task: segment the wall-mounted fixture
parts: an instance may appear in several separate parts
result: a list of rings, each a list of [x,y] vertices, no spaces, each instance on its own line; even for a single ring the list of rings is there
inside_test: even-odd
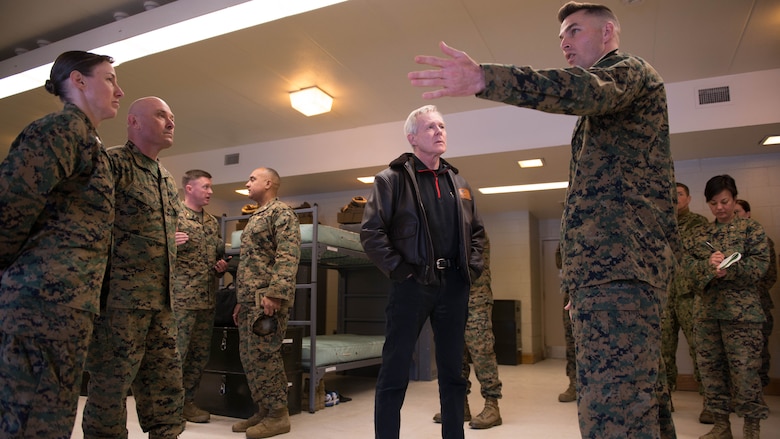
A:
[[[298,111],[307,116],[311,116],[326,113],[331,111],[333,101],[332,97],[320,89],[316,85],[296,91],[290,93],[291,106]]]

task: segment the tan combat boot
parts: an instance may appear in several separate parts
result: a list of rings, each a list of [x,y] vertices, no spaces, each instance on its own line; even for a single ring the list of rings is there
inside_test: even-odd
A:
[[[494,398],[487,398],[485,402],[485,407],[481,413],[471,420],[469,426],[474,429],[486,429],[503,424],[499,411],[497,400]]]
[[[708,433],[700,437],[699,439],[733,439],[730,426],[729,415],[727,414],[723,414],[713,413],[714,421],[714,426],[712,430]]]
[[[468,422],[472,419],[470,411],[469,403],[467,398],[465,398],[464,401],[464,422]],[[442,421],[441,414],[440,412],[434,415],[433,419],[435,423],[439,423],[439,425]]]
[[[291,428],[289,417],[288,408],[285,406],[270,409],[267,416],[258,424],[247,429],[246,434],[247,439],[253,439],[266,438],[290,432]]]
[[[186,402],[183,408],[182,416],[186,421],[196,423],[204,423],[209,422],[210,418],[210,413],[197,407],[193,402]]]
[[[571,380],[566,391],[560,394],[558,398],[559,402],[571,402],[576,400],[577,396],[575,383]]]
[[[759,426],[760,418],[752,418],[744,417],[743,438],[746,439],[760,439],[760,424]]]
[[[258,424],[267,416],[268,410],[261,406],[257,413],[256,413],[249,418],[245,420],[233,424],[232,429],[233,432],[245,432],[248,428]]]

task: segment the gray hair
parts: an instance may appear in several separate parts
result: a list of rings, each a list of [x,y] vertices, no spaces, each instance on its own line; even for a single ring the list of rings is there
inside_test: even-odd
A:
[[[413,134],[417,134],[417,120],[420,115],[430,113],[434,113],[441,114],[435,105],[426,105],[411,112],[407,118],[404,126],[404,130],[406,135]]]

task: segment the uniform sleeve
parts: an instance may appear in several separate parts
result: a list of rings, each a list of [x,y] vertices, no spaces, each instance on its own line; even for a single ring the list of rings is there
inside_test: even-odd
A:
[[[299,221],[293,211],[289,209],[285,209],[276,217],[274,227],[275,231],[276,249],[269,285],[265,295],[269,297],[277,298],[289,301],[294,299],[296,278],[300,257],[301,238]]]
[[[622,110],[631,106],[646,84],[646,66],[632,58],[626,58],[616,64],[605,67],[554,69],[536,70],[528,66],[485,64],[481,66],[485,74],[486,88],[477,97],[552,113],[582,116],[605,114]]]
[[[745,284],[754,286],[758,285],[767,270],[770,261],[768,240],[762,226],[756,222],[751,220],[745,232],[744,243],[741,260],[727,268],[725,279],[730,280],[738,279]]]
[[[762,278],[760,283],[760,287],[766,291],[770,290],[773,287],[777,280],[777,276],[778,268],[775,250],[774,243],[771,239],[767,238],[769,249],[769,253],[770,259],[768,267],[765,274]]]
[[[45,208],[49,193],[64,179],[73,174],[79,156],[74,149],[82,144],[82,137],[77,130],[67,129],[57,129],[57,125],[53,123],[33,123],[21,133],[13,143],[7,157],[0,165],[0,244],[0,273],[14,260],[32,231],[35,221]],[[86,128],[82,133],[86,136]]]

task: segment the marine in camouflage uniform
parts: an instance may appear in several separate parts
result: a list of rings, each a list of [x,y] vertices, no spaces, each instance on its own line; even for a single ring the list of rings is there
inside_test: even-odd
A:
[[[248,185],[252,199],[258,202],[259,208],[250,216],[241,236],[240,258],[236,275],[238,312],[235,317],[239,332],[239,352],[253,400],[258,406],[258,412],[248,420],[233,426],[234,431],[246,430],[247,437],[267,437],[289,431],[287,381],[281,350],[287,327],[290,309],[294,303],[296,278],[300,256],[301,235],[299,221],[291,207],[276,198],[279,181],[277,172],[264,167],[253,172]],[[276,321],[276,330],[265,336],[255,334],[252,329],[254,321],[262,315],[272,315]],[[260,185],[267,184],[262,193],[258,194],[250,183]]]
[[[204,210],[204,206],[208,204],[211,193],[211,175],[201,170],[189,170],[182,178],[182,185],[185,192],[183,207],[179,214],[178,231],[187,235],[187,241],[178,245],[173,292],[173,307],[178,329],[177,343],[182,362],[183,384],[185,395],[183,414],[184,419],[193,422],[208,422],[210,414],[194,405],[195,396],[203,371],[208,363],[215,316],[217,283],[227,267],[227,262],[220,260],[224,254],[224,246],[220,233],[220,225],[218,219]]]
[[[176,254],[175,233],[181,206],[174,178],[159,162],[143,153],[133,139],[137,138],[135,120],[142,119],[141,127],[154,128],[150,119],[164,113],[164,122],[166,131],[173,132],[173,116],[165,103],[157,98],[141,98],[130,107],[128,121],[128,143],[108,149],[115,180],[116,202],[116,218],[114,228],[114,240],[105,294],[105,310],[95,322],[95,333],[89,348],[86,369],[91,373],[82,425],[85,438],[126,438],[126,397],[131,386],[141,428],[152,438],[176,438],[182,431],[181,411],[183,404],[182,369],[176,343],[177,329],[172,307],[173,270]]]
[[[107,155],[94,125],[83,111],[73,104],[66,103],[62,111],[48,115],[30,124],[14,141],[7,156],[0,166],[0,358],[0,437],[70,438],[76,415],[83,365],[93,328],[93,319],[99,311],[99,293],[107,260],[114,213],[114,188]]]
[[[641,438],[676,437],[667,406],[660,408],[656,394],[664,384],[659,382],[661,371],[661,308],[673,270],[674,253],[679,250],[675,210],[676,196],[670,145],[665,87],[659,74],[642,59],[619,51],[615,48],[602,56],[592,67],[540,70],[529,67],[483,64],[486,88],[476,96],[548,112],[579,115],[572,139],[572,160],[562,224],[562,288],[571,296],[573,327],[576,349],[579,422],[582,438]],[[562,45],[567,45],[567,25],[574,17],[558,15],[562,22]],[[590,16],[580,10],[575,17],[584,20]]]
[[[687,271],[677,265],[670,288],[670,292],[662,320],[662,354],[667,373],[668,388],[673,391],[676,387],[678,372],[676,360],[679,332],[681,328],[689,346],[689,351],[694,367],[694,377],[696,382],[700,382],[698,367],[696,363],[695,342],[693,335],[693,310],[694,292]],[[677,220],[680,239],[685,240],[695,229],[709,224],[707,218],[697,213],[691,212],[688,206],[690,195],[688,187],[677,182],[678,203]]]
[[[687,254],[685,262],[698,292],[694,300],[696,353],[705,397],[705,408],[716,416],[727,416],[733,410],[741,417],[766,420],[769,410],[762,400],[762,388],[758,373],[760,368],[762,343],[761,327],[765,319],[757,287],[769,264],[769,249],[764,229],[754,220],[735,217],[729,224],[712,223],[685,241]],[[727,268],[725,277],[717,278],[709,261],[712,251],[704,242],[708,242],[726,255],[739,251],[743,256],[738,262]]]
[[[778,265],[773,241],[767,236],[770,254],[770,261],[766,273],[761,279],[759,283],[759,294],[766,320],[762,326],[763,344],[761,356],[761,366],[759,371],[762,387],[768,386],[770,382],[769,373],[771,356],[769,352],[768,340],[772,333],[774,324],[772,312],[774,305],[771,297],[770,290],[777,280]]]

